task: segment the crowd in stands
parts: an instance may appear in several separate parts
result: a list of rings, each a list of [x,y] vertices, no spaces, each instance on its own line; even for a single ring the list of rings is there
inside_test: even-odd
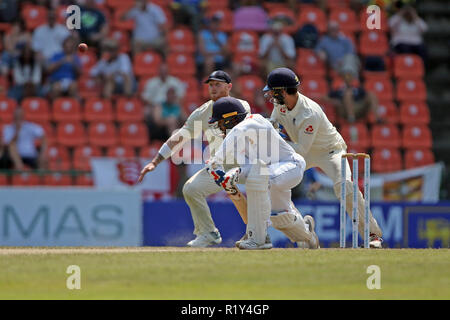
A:
[[[269,116],[273,107],[264,97],[261,91],[267,75],[273,68],[284,66],[294,69],[300,77],[302,93],[319,102],[334,125],[338,127],[352,151],[373,152],[375,172],[392,171],[432,163],[431,140],[428,127],[429,115],[423,78],[427,55],[423,37],[428,27],[414,9],[414,1],[316,0],[257,1],[251,0],[80,0],[76,1],[56,0],[10,1],[0,9],[1,58],[0,63],[0,127],[3,133],[0,155],[2,168],[67,168],[90,171],[88,165],[75,166],[81,147],[98,148],[101,155],[113,154],[112,147],[131,148],[127,155],[137,156],[150,147],[157,149],[197,106],[209,99],[203,79],[214,70],[223,69],[233,76],[233,95],[249,101],[253,111]],[[366,6],[375,3],[381,8],[381,30],[368,30]],[[75,3],[81,7],[81,29],[68,30],[66,7]],[[68,156],[69,165],[53,166],[49,152],[53,148]],[[134,145],[126,145],[123,135],[132,136],[137,137]],[[82,42],[90,47],[84,54],[77,51],[77,45]],[[46,136],[46,143],[38,142],[39,149],[33,151],[30,145]],[[14,149],[14,141],[23,146]],[[89,179],[80,183],[92,184]],[[35,158],[31,163],[27,159],[31,156]]]

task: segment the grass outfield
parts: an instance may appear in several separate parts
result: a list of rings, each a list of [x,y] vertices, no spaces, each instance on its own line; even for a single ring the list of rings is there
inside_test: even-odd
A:
[[[173,299],[227,299],[379,299],[450,299],[450,249],[386,249],[380,250],[350,249],[346,250],[332,249],[309,250],[295,249],[275,249],[264,251],[241,251],[237,249],[221,248],[195,249],[191,248],[146,248],[0,248],[0,299]],[[67,290],[66,285],[67,275],[66,270],[69,265],[78,265],[81,269],[81,290]],[[381,290],[368,290],[365,283],[370,275],[365,271],[369,265],[378,265],[381,270]]]

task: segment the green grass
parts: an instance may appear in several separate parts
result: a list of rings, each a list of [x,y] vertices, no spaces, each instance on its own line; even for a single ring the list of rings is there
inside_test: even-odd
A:
[[[26,249],[22,251],[4,247],[0,252],[0,299],[204,299],[381,299],[450,299],[450,249],[431,250],[403,249],[399,250],[329,249],[312,250],[290,249],[276,249],[264,251],[240,251],[236,249],[229,249],[149,248],[135,248],[128,252],[122,249],[112,253],[102,249],[88,253],[72,248],[58,253],[53,249]],[[75,264],[81,268],[81,290],[70,290],[66,289],[67,267]],[[366,286],[367,275],[366,270],[369,265],[378,265],[381,270],[381,290],[369,290]]]

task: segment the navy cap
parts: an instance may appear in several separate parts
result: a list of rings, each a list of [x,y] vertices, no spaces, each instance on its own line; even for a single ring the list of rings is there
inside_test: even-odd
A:
[[[267,79],[267,84],[263,90],[264,92],[269,91],[275,89],[294,88],[298,86],[300,82],[296,74],[292,70],[282,67],[284,68],[277,68],[271,71]]]
[[[211,73],[205,83],[207,83],[212,80],[220,81],[222,82],[231,83],[231,77],[226,72],[221,70],[218,70]]]
[[[237,99],[232,97],[223,97],[214,102],[213,107],[213,111],[211,119],[209,121],[210,124],[219,121],[219,120],[228,118],[233,116],[240,115],[247,113],[241,102]]]

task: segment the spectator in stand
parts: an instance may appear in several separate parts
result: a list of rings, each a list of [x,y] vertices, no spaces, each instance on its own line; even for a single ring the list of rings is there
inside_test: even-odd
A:
[[[31,47],[31,44],[22,44],[21,52],[18,58],[14,60],[12,69],[13,81],[13,86],[10,88],[8,96],[20,102],[24,97],[37,96],[41,95],[40,85],[42,80],[42,69],[40,61],[36,57]]]
[[[185,95],[186,86],[181,80],[173,76],[169,75],[168,67],[166,63],[162,63],[160,67],[158,76],[149,79],[146,83],[142,92],[142,98],[148,105],[151,109],[157,105],[160,105],[167,100],[167,94],[169,89],[174,89],[176,95],[177,103],[180,103],[183,99]]]
[[[62,52],[62,46],[63,42],[70,34],[66,26],[56,23],[57,16],[55,10],[49,10],[48,13],[47,24],[42,25],[36,28],[33,33],[32,42],[32,46],[33,50],[37,53],[38,59],[42,62],[46,61],[50,59],[56,54]]]
[[[21,170],[25,169],[25,165],[33,169],[45,168],[46,162],[47,143],[44,130],[41,126],[24,120],[24,112],[21,107],[14,109],[14,116],[13,123],[3,127],[2,142],[5,148],[2,158],[0,160],[0,168]],[[37,139],[41,139],[41,144],[39,152],[38,151],[35,144]]]
[[[343,78],[344,82],[342,86],[330,92],[329,96],[323,97],[323,100],[329,102],[334,105],[339,116],[348,122],[353,123],[358,120],[365,118],[370,110],[372,111],[376,118],[378,123],[381,123],[382,121],[379,115],[378,102],[377,98],[374,93],[365,91],[357,79],[357,74],[352,70],[343,70]]]
[[[152,113],[153,125],[149,127],[152,133],[155,129],[158,131],[164,132],[164,136],[169,137],[176,129],[180,127],[180,124],[186,117],[181,106],[177,97],[176,88],[173,87],[168,89],[167,93],[167,97],[165,101],[160,105],[156,105]],[[156,129],[150,128],[152,127]]]
[[[423,34],[427,31],[428,27],[424,20],[419,17],[415,9],[411,6],[408,5],[403,7],[394,15],[389,20],[389,25],[391,32],[391,43],[394,51],[400,54],[405,53],[418,54],[426,63],[427,57],[426,48],[423,39]]]
[[[71,97],[78,98],[78,91],[77,80],[81,73],[81,63],[80,59],[77,55],[77,43],[76,38],[69,36],[63,42],[63,51],[56,54],[51,58],[48,64],[47,71],[49,75],[50,85],[50,98],[54,99],[62,95],[67,95]]]
[[[132,63],[127,53],[120,53],[118,42],[114,39],[107,39],[102,44],[102,55],[100,60],[90,71],[92,77],[96,77],[103,85],[103,96],[108,99],[112,97],[113,94],[125,95],[131,97],[136,88],[136,82],[134,77]]]
[[[336,21],[331,21],[328,26],[328,31],[327,35],[322,36],[317,45],[315,51],[320,59],[327,62],[337,73],[342,73],[342,70],[346,70],[350,69],[358,72],[360,67],[360,63],[355,51],[355,49],[350,39],[341,33],[340,32],[339,25]]]
[[[167,21],[164,11],[157,5],[144,0],[135,0],[135,6],[125,13],[121,18],[123,20],[135,20],[135,25],[133,33],[133,52],[134,54],[151,49],[159,52],[164,55],[166,54],[167,42],[166,37],[168,32]]]
[[[280,67],[294,68],[295,64],[296,52],[294,40],[290,35],[283,32],[283,23],[279,21],[276,21],[271,24],[271,31],[263,35],[260,40],[259,55],[263,62],[262,64],[266,67],[265,75],[274,69]]]
[[[222,70],[228,68],[229,64],[229,56],[230,52],[228,44],[228,38],[226,33],[219,30],[221,19],[220,15],[214,15],[206,24],[206,28],[201,31],[198,39],[199,43],[198,45],[199,53],[197,60],[202,67],[203,71],[202,78],[216,70]]]
[[[1,70],[0,68],[1,75],[8,75],[13,65],[14,60],[18,57],[21,51],[22,46],[27,44],[31,42],[31,34],[26,30],[24,21],[21,19],[12,24],[11,28],[5,35],[3,39],[3,49],[1,55]]]
[[[194,33],[197,33],[200,27],[204,9],[208,5],[208,1],[202,0],[174,0],[171,4],[171,6],[175,23],[180,23],[191,27]]]
[[[252,30],[260,32],[268,30],[268,22],[269,18],[265,10],[259,5],[259,1],[255,0],[249,1],[240,1],[241,6],[234,11],[234,30]]]
[[[85,5],[81,7],[81,29],[78,30],[82,42],[84,42],[90,46],[99,47],[99,44],[105,39],[106,39],[109,31],[109,27],[106,19],[103,13],[98,8],[95,0],[85,0]]]

